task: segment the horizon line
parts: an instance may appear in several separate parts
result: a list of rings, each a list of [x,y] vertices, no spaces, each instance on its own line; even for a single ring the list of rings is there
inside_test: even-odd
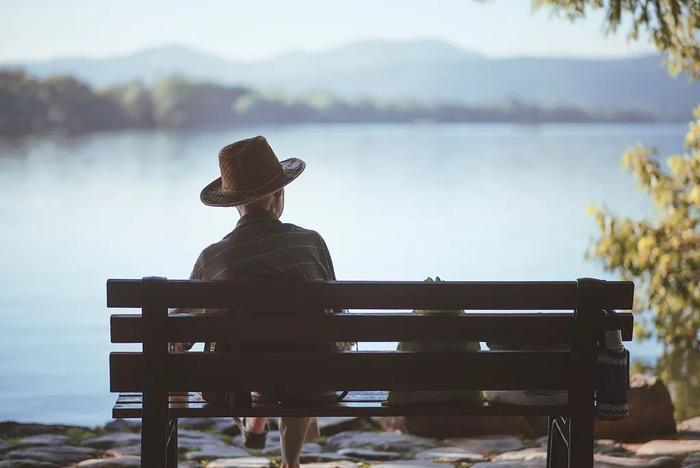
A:
[[[378,38],[360,39],[343,43],[338,45],[315,49],[293,49],[272,54],[257,58],[246,58],[233,56],[225,56],[204,48],[185,43],[169,42],[150,45],[124,52],[116,52],[109,54],[77,54],[55,55],[42,58],[24,59],[20,58],[0,59],[0,65],[29,64],[38,64],[55,61],[66,60],[107,60],[128,57],[142,53],[162,49],[180,49],[192,51],[218,59],[245,64],[252,64],[266,62],[286,56],[295,54],[312,55],[325,53],[351,46],[364,43],[381,42],[398,44],[403,43],[434,42],[449,46],[467,54],[472,54],[486,59],[499,60],[534,59],[589,60],[621,60],[634,59],[657,56],[662,59],[662,54],[654,51],[642,52],[632,52],[628,54],[595,55],[574,53],[569,55],[555,54],[516,54],[512,55],[504,54],[489,54],[473,49],[463,47],[450,40],[434,37],[422,37],[406,39]]]

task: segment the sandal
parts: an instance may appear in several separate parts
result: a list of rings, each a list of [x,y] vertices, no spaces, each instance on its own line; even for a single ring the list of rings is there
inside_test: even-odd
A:
[[[234,423],[239,427],[243,442],[243,447],[250,449],[264,449],[266,444],[266,438],[269,428],[267,422],[263,433],[256,433],[248,431],[246,427],[246,419],[242,418],[234,417]]]

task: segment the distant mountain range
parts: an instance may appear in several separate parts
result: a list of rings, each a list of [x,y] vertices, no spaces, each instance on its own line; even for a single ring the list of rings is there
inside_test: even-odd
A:
[[[599,111],[632,110],[650,113],[661,119],[688,120],[692,108],[700,102],[700,83],[691,83],[684,77],[671,78],[664,69],[658,56],[618,59],[519,58],[494,59],[435,40],[411,41],[364,41],[320,52],[295,52],[256,62],[246,62],[227,60],[191,48],[172,46],[149,49],[129,55],[101,59],[65,58],[33,63],[0,63],[3,68],[21,68],[39,77],[57,74],[70,74],[95,86],[102,87],[135,80],[150,84],[176,72],[192,79],[243,85],[258,89],[297,95],[322,90],[344,98],[369,98],[377,100],[409,100],[426,103],[453,103],[475,105],[496,105],[517,101],[545,106],[575,106],[582,109]]]

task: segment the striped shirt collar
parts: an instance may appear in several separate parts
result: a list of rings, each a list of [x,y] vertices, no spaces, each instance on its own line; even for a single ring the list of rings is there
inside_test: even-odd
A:
[[[249,213],[240,218],[236,225],[236,229],[250,224],[267,223],[278,224],[282,222],[274,216],[274,214],[268,211],[259,211],[255,212]]]

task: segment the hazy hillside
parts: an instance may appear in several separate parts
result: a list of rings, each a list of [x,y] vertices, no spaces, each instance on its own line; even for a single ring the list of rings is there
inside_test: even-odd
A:
[[[503,103],[512,99],[544,106],[570,105],[598,111],[623,109],[651,112],[661,118],[687,120],[693,107],[700,102],[700,83],[690,84],[685,77],[670,78],[662,67],[658,55],[620,60],[528,58],[512,59],[493,59],[460,49],[442,41],[424,40],[420,41],[364,41],[317,53],[289,53],[268,60],[248,63],[225,60],[196,50],[174,46],[147,50],[126,56],[103,59],[67,58],[38,63],[4,65],[21,67],[39,77],[62,73],[71,74],[96,86],[101,87],[137,79],[149,84],[173,73],[181,73],[193,79],[205,79],[224,84],[235,84],[299,95],[317,90],[324,90],[341,97],[366,97],[384,100],[405,98],[426,102],[466,103],[472,105],[490,105]]]
[[[277,94],[259,93],[250,88],[194,81],[175,74],[146,87],[137,81],[98,90],[70,76],[60,76],[38,79],[22,71],[0,71],[0,134],[20,135],[53,132],[76,133],[103,130],[120,130],[128,128],[191,128],[224,125],[323,123],[404,123],[427,122],[437,123],[496,122],[527,123],[563,122],[572,123],[597,122],[652,122],[655,117],[639,112],[591,112],[569,106],[546,108],[514,102],[503,106],[429,105],[339,99],[321,92],[298,98]]]

